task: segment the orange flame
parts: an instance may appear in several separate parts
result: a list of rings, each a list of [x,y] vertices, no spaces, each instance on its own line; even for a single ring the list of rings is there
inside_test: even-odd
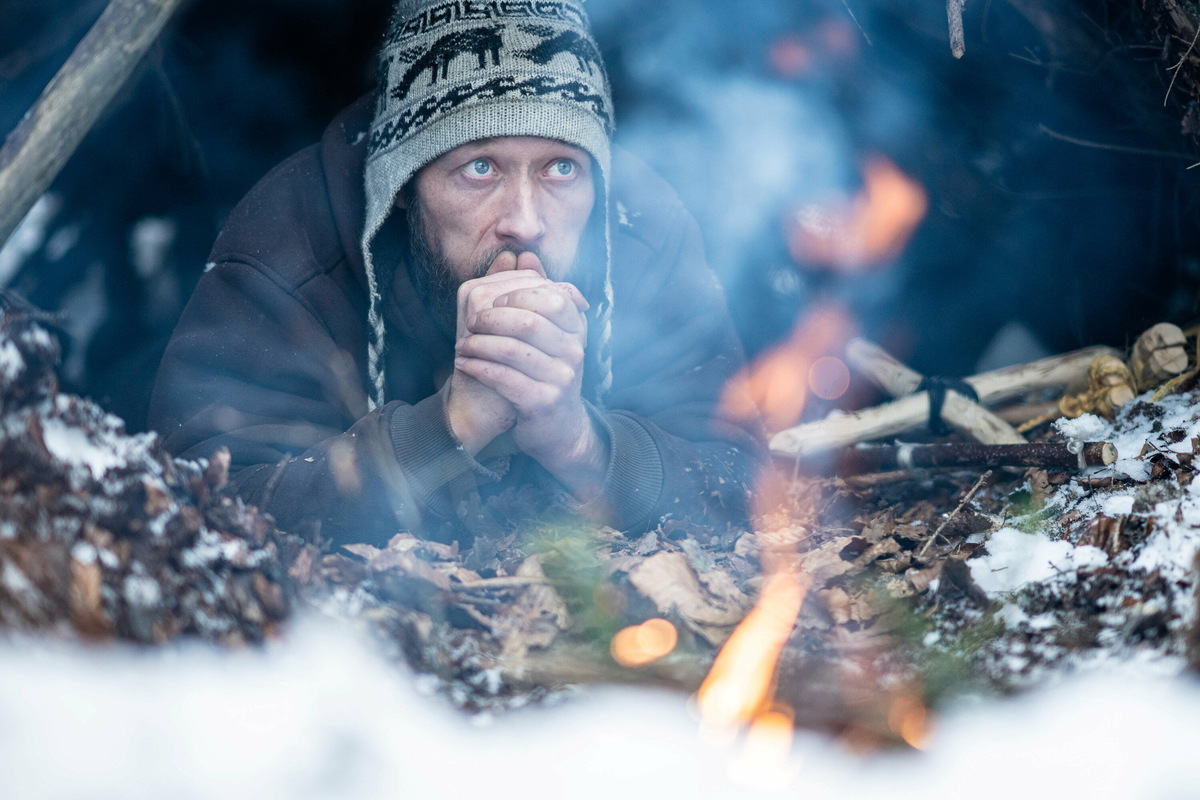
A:
[[[863,169],[863,188],[850,204],[835,206],[808,205],[796,210],[786,221],[789,251],[797,263],[824,266],[838,271],[857,272],[892,261],[903,251],[928,210],[928,197],[923,187],[882,155],[868,158]]]
[[[854,333],[854,327],[846,313],[836,306],[817,306],[798,321],[790,337],[784,342],[762,355],[730,381],[722,396],[722,410],[726,415],[739,420],[753,419],[760,416],[769,431],[783,430],[798,422],[805,408],[810,382],[825,381],[821,371],[831,365],[821,362],[830,352],[840,350]]]
[[[734,632],[719,653],[708,675],[697,693],[697,702],[703,722],[711,730],[736,730],[760,716],[768,706],[774,691],[774,678],[779,655],[790,636],[808,588],[808,581],[791,572],[779,571],[766,577],[758,602]]]

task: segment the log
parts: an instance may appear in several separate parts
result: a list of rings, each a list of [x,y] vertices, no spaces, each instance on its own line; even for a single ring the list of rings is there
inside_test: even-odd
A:
[[[847,343],[846,358],[851,365],[894,397],[906,396],[915,392],[920,386],[923,376],[895,359],[880,347],[864,339],[856,338]],[[1014,444],[1024,442],[1024,437],[1000,417],[984,409],[959,393],[950,390],[946,394],[941,411],[942,420],[958,431],[977,441],[990,444]]]
[[[1138,390],[1143,391],[1153,388],[1182,373],[1188,368],[1189,360],[1186,348],[1187,339],[1181,328],[1169,323],[1159,323],[1146,330],[1136,341],[1131,352],[1129,363]]]
[[[921,425],[928,417],[928,402],[923,395],[909,395],[886,404],[801,425],[778,433],[771,439],[770,448],[774,455],[794,458],[894,435]],[[1039,390],[1058,389],[1085,380],[1092,360],[1103,355],[1117,355],[1117,351],[1107,347],[1091,347],[1025,364],[995,370],[965,379],[976,391],[982,404],[990,405],[1008,401]],[[956,394],[952,392],[947,395],[947,406]]]
[[[834,474],[846,476],[902,470],[1019,467],[1070,469],[1109,466],[1117,460],[1116,446],[1108,442],[1083,443],[1082,448],[1067,442],[1045,442],[993,445],[965,442],[959,443],[887,445],[848,448],[836,455],[831,464],[822,464],[818,458],[809,463],[812,468],[823,471],[831,467]],[[807,466],[802,459],[800,468]]]
[[[99,18],[0,149],[0,243],[5,242],[28,212],[49,187],[92,127],[184,0],[111,0]]]

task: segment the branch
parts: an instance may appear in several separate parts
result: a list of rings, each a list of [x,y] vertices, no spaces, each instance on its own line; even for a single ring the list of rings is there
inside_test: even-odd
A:
[[[904,397],[882,405],[805,424],[780,432],[771,439],[771,452],[776,455],[795,458],[844,447],[852,444],[895,435],[920,425],[928,418],[928,400],[924,393]],[[1092,361],[1099,356],[1116,354],[1115,350],[1105,347],[1092,347],[1026,364],[996,370],[965,379],[976,391],[983,405],[996,404],[1044,389],[1060,389],[1072,383],[1085,380]],[[951,407],[956,394],[950,391],[945,407]],[[958,397],[965,404],[979,408],[964,398]]]
[[[111,0],[108,6],[18,126],[9,135],[0,151],[0,243],[5,242],[37,200],[47,190],[88,132],[184,0]]]
[[[965,442],[960,443],[888,445],[850,448],[832,458],[832,464],[823,464],[816,458],[802,460],[800,465],[816,468],[832,466],[833,472],[842,475],[853,475],[901,470],[1019,467],[1066,469],[1109,466],[1117,460],[1117,449],[1109,442],[1084,443],[1081,449],[1066,442],[1043,442],[993,445]]]

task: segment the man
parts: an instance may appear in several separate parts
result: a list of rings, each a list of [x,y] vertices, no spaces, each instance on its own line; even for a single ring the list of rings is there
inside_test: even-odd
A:
[[[401,0],[385,37],[376,103],[361,101],[335,120],[319,145],[303,151],[270,173],[231,214],[165,355],[152,401],[151,422],[175,453],[202,458],[227,445],[234,459],[236,492],[270,511],[284,529],[312,525],[333,540],[384,541],[400,529],[448,537],[444,527],[508,488],[535,486],[566,510],[624,530],[645,531],[669,516],[744,518],[746,493],[762,451],[750,425],[721,418],[717,407],[725,384],[740,366],[740,351],[715,280],[704,264],[698,230],[669,188],[640,163],[611,147],[612,109],[607,78],[582,8],[575,0],[500,2]]]

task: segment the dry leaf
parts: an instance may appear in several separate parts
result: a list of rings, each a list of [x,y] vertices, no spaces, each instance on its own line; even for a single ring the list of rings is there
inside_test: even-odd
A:
[[[726,599],[715,598],[703,589],[697,576],[682,553],[661,552],[646,560],[629,572],[630,583],[642,594],[654,602],[661,614],[678,613],[690,627],[713,644],[719,644],[727,638],[730,628],[740,622],[745,614],[745,608]]]

